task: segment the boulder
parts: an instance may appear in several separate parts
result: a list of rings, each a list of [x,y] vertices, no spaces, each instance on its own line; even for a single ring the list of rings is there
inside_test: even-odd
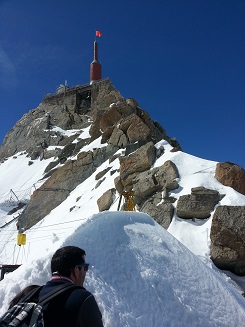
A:
[[[116,127],[114,128],[109,140],[108,139],[108,143],[119,147],[120,148],[125,148],[128,142],[128,141],[127,137],[122,130]]]
[[[170,203],[161,203],[157,205],[151,202],[151,200],[149,200],[141,207],[141,211],[148,214],[149,215],[159,224],[164,228],[167,229],[169,226],[171,222],[173,217],[174,209],[173,205]]]
[[[127,130],[127,135],[130,143],[134,143],[138,141],[150,141],[151,139],[151,131],[149,127],[136,115],[134,115],[131,120],[131,123]]]
[[[100,128],[102,131],[103,132],[108,128],[114,126],[122,117],[122,115],[120,111],[118,110],[117,109],[116,105],[114,105],[107,109],[103,114],[100,121]]]
[[[178,217],[188,219],[195,218],[204,219],[210,217],[211,212],[214,210],[215,206],[222,198],[218,191],[214,190],[207,189],[203,187],[197,187],[191,189],[191,195],[186,195],[180,196],[179,201],[178,199],[176,211]]]
[[[115,199],[116,190],[117,189],[113,188],[108,190],[97,200],[97,204],[100,212],[102,211],[109,210],[110,206],[111,206]]]
[[[244,195],[245,195],[245,171],[243,168],[236,164],[228,162],[221,162],[223,163],[218,163],[216,166],[215,177],[219,182],[225,186],[227,186],[231,187],[238,192]]]
[[[96,180],[98,180],[102,178],[111,168],[112,167],[108,167],[102,171],[100,171],[100,172],[96,174],[95,179]]]
[[[149,142],[141,147],[129,156],[120,158],[120,175],[122,180],[126,179],[130,174],[137,172],[141,172],[147,170],[151,167],[155,160],[156,156],[156,151],[153,142]]]
[[[171,190],[178,188],[178,183],[174,180],[179,177],[179,175],[176,167],[174,163],[170,161],[167,161],[161,166],[145,172],[139,173],[134,180],[133,184],[133,188],[135,192],[135,200],[137,204],[142,203],[145,199],[158,191],[163,191],[164,189]]]
[[[213,217],[210,236],[211,242],[211,246],[210,250],[211,258],[216,266],[221,269],[228,270],[238,275],[245,276],[245,206],[221,206],[216,209]]]

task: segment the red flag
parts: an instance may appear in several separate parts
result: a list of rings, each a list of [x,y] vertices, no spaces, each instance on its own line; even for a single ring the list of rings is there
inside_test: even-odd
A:
[[[100,31],[96,30],[96,36],[101,37],[102,35],[102,33]]]

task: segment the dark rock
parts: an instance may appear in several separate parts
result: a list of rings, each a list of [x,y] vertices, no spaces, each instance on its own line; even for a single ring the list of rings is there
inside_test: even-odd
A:
[[[123,156],[125,155],[121,153],[119,153],[112,155],[109,159],[109,163],[110,163],[117,159],[118,158],[122,157]]]
[[[157,158],[161,157],[164,153],[165,151],[164,146],[160,146],[157,150],[156,158],[157,156]]]
[[[172,204],[170,203],[163,203],[156,205],[149,200],[141,207],[141,211],[148,214],[152,217],[154,218],[154,220],[164,228],[167,229],[171,223],[174,211],[174,208]]]
[[[11,215],[21,209],[27,204],[25,203],[19,202],[17,206],[17,207],[14,208],[10,210],[7,214],[7,215]]]
[[[132,144],[127,144],[125,152],[125,156],[127,156],[138,149],[142,146],[146,144],[148,142],[146,141],[140,141],[136,142]]]
[[[117,147],[113,145],[109,144],[105,147],[94,149],[93,154],[93,163],[95,167],[98,167],[104,162],[110,158],[118,151],[118,147]]]
[[[98,180],[104,176],[111,168],[112,167],[108,167],[102,171],[100,171],[100,172],[96,174],[95,179],[96,180]]]
[[[99,187],[106,178],[105,177],[99,180],[98,181],[95,186],[95,189]]]
[[[67,144],[58,156],[58,157],[60,161],[60,162],[65,159],[66,159],[71,156],[73,155],[75,147],[76,147],[76,144],[72,143],[68,144]]]
[[[47,166],[44,171],[44,173],[48,173],[50,171],[59,164],[59,160],[55,160],[57,161],[50,162]]]
[[[128,139],[127,137],[122,130],[116,127],[114,128],[109,140],[108,139],[108,143],[118,147],[119,148],[125,148],[128,143]]]
[[[73,155],[74,155],[78,154],[81,149],[87,144],[89,143],[90,139],[91,138],[85,138],[87,139],[83,139],[79,140],[76,144],[75,142],[75,149],[74,147]]]
[[[31,160],[35,160],[40,156],[40,152],[39,151],[35,151],[31,153],[30,156]]]
[[[191,195],[185,195],[180,197],[177,203],[177,216],[181,218],[189,219],[194,218],[204,219],[210,217],[211,212],[214,210],[215,206],[222,198],[218,191],[207,189],[203,187],[191,188]]]

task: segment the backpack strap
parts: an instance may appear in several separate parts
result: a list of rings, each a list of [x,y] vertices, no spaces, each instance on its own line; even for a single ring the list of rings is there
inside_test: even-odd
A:
[[[82,289],[82,287],[77,285],[71,284],[63,284],[65,285],[60,285],[60,286],[55,288],[55,289],[44,296],[40,299],[39,300],[38,304],[40,304],[42,306],[60,294],[68,290],[73,289]]]
[[[44,287],[42,286],[37,286],[36,288],[31,291],[26,295],[19,300],[18,303],[29,302],[33,299],[36,298],[38,298],[38,295],[41,290]]]

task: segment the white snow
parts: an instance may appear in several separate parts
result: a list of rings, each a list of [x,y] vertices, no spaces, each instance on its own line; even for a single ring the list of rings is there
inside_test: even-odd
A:
[[[209,257],[210,233],[212,216],[205,220],[186,221],[175,216],[168,230],[163,229],[148,215],[136,212],[117,212],[119,194],[109,212],[98,213],[97,200],[107,190],[114,187],[114,179],[119,173],[115,172],[119,167],[119,160],[105,162],[85,181],[74,189],[63,203],[53,210],[40,222],[25,232],[27,236],[27,243],[23,246],[16,246],[17,229],[16,221],[20,211],[7,216],[7,212],[11,210],[10,190],[29,199],[33,191],[42,183],[43,172],[48,164],[53,158],[46,160],[34,160],[32,165],[27,165],[30,159],[20,153],[0,164],[0,264],[23,264],[20,268],[6,275],[0,283],[0,316],[4,313],[12,297],[29,284],[44,284],[50,277],[49,265],[51,257],[57,248],[66,245],[76,245],[84,248],[87,254],[87,260],[94,267],[87,273],[85,287],[94,294],[102,312],[105,327],[114,327],[197,326],[207,327],[220,326],[245,326],[245,299],[241,295],[241,291],[233,280],[235,276],[230,273],[225,274],[214,267]],[[155,167],[162,165],[167,160],[171,160],[177,165],[180,176],[178,180],[180,187],[170,194],[178,199],[180,195],[189,194],[192,187],[201,186],[217,190],[225,196],[218,205],[245,205],[245,197],[232,189],[221,185],[214,177],[216,162],[201,159],[182,152],[170,153],[171,147],[166,141],[158,142],[157,147],[164,146],[165,152],[155,163]],[[111,166],[102,183],[97,187],[96,174]],[[102,146],[99,138],[86,147],[86,151]],[[236,279],[244,286],[244,276]]]

